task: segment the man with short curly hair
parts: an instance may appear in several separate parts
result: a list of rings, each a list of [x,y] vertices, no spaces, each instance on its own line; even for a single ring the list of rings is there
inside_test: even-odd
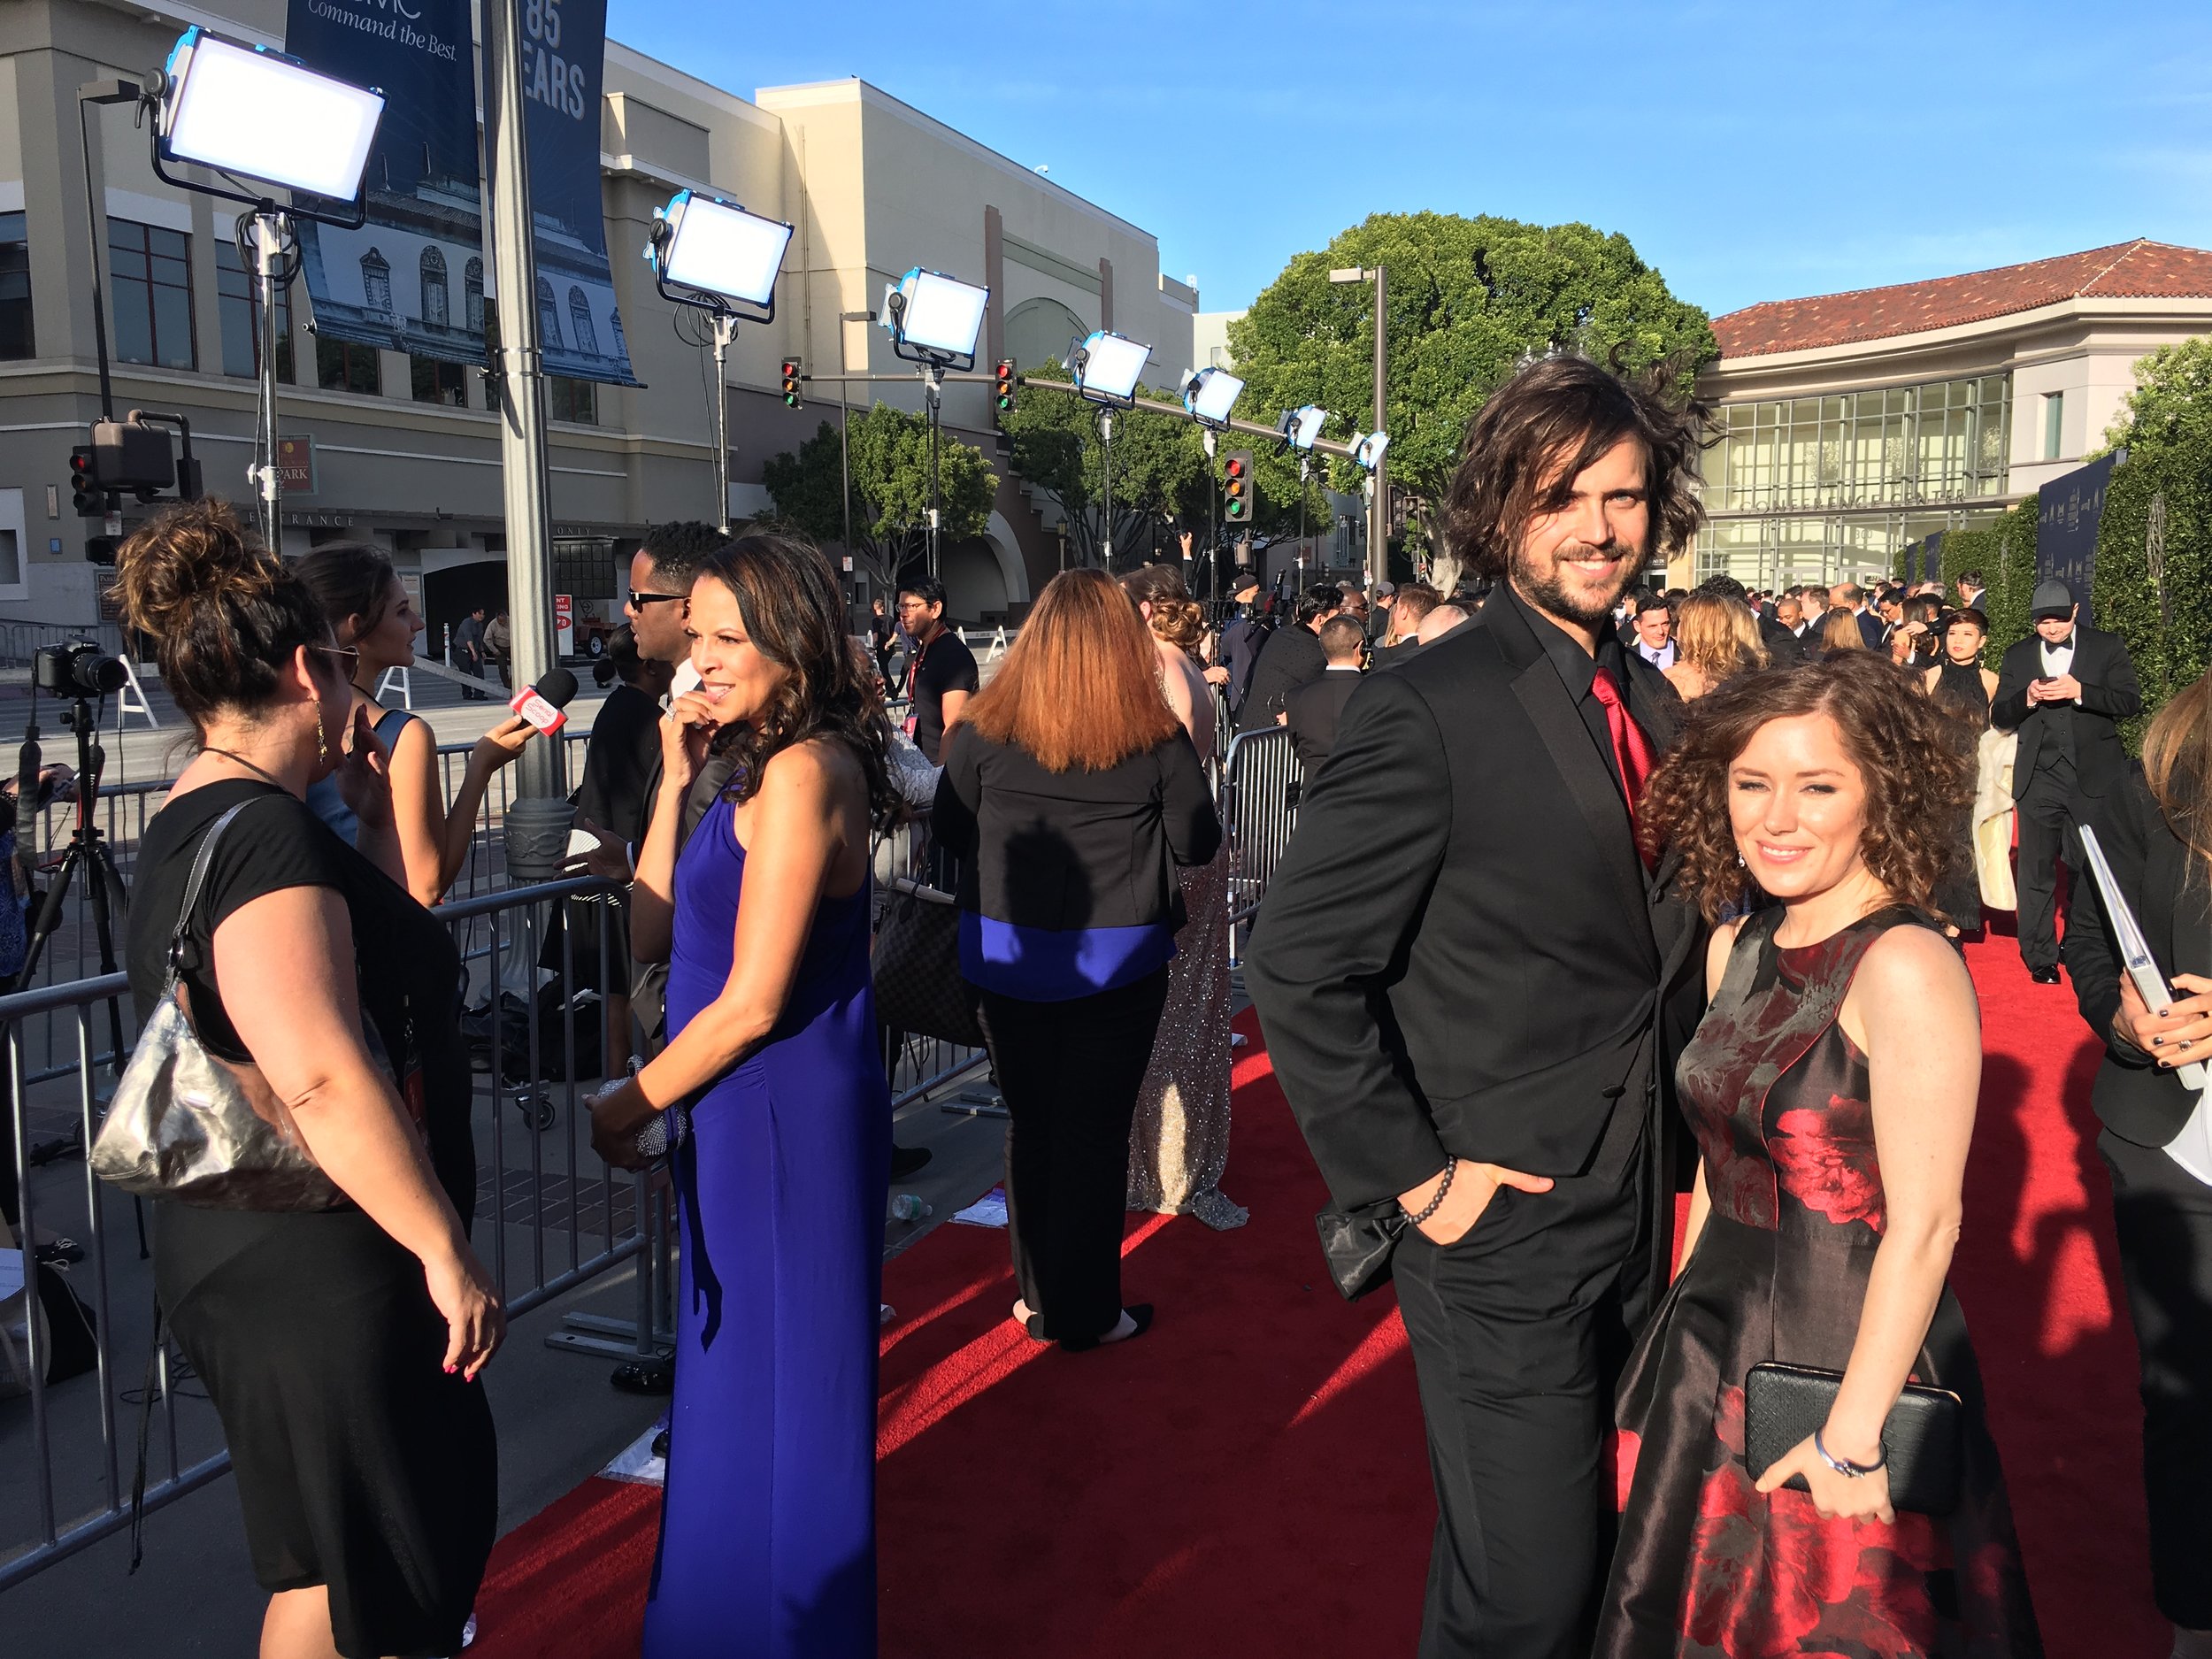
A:
[[[1356,1234],[1399,1226],[1392,1268],[1415,1359],[1439,1506],[1420,1649],[1423,1659],[1558,1659],[1586,1649],[1611,1503],[1599,1460],[1618,1357],[1663,1278],[1673,1194],[1663,1133],[1672,1060],[1698,1015],[1695,915],[1636,841],[1636,799],[1657,751],[1672,740],[1678,701],[1659,671],[1621,648],[1611,611],[1655,551],[1677,549],[1700,522],[1694,470],[1706,425],[1648,381],[1632,383],[1579,357],[1534,364],[1496,392],[1474,420],[1447,505],[1450,541],[1494,587],[1477,617],[1357,687],[1347,703],[1326,770],[1307,786],[1297,831],[1264,898],[1246,967],[1276,1072],[1334,1198]]]

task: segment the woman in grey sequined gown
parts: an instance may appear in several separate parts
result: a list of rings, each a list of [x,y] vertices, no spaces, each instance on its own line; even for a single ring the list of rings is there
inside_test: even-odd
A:
[[[1227,1162],[1230,1128],[1231,1001],[1228,963],[1228,849],[1225,843],[1211,863],[1178,871],[1187,920],[1177,934],[1166,1005],[1133,1120],[1127,1204],[1133,1210],[1193,1216],[1218,1231],[1241,1226],[1249,1212],[1224,1195],[1218,1187]],[[1155,565],[1130,573],[1122,581],[1152,630],[1161,657],[1162,688],[1210,769],[1217,753],[1213,697],[1191,652],[1203,635],[1203,614],[1172,567]]]

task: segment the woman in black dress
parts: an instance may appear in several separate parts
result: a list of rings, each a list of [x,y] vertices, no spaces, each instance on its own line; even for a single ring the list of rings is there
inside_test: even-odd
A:
[[[1947,615],[1940,623],[1941,657],[1920,672],[1923,690],[1951,718],[1946,733],[1977,766],[1983,736],[1989,729],[1991,704],[1997,681],[1997,674],[1981,664],[1988,623],[1981,611],[1970,608]],[[1966,858],[1951,862],[1932,898],[1932,905],[1948,925],[1964,933],[1978,932],[1982,925],[1981,894],[1973,856],[1975,803],[1970,799],[1958,813],[1957,834],[1967,849]]]
[[[118,585],[127,624],[154,637],[163,677],[203,744],[140,841],[127,962],[142,1020],[155,1004],[193,860],[217,818],[243,805],[219,842],[186,933],[182,985],[200,1041],[218,1055],[257,1067],[314,1157],[349,1202],[326,1212],[262,1212],[156,1203],[152,1238],[162,1313],[216,1404],[233,1458],[256,1578],[272,1594],[259,1651],[264,1659],[457,1653],[496,1525],[495,1453],[489,1409],[476,1378],[504,1333],[497,1294],[466,1238],[475,1186],[467,1060],[454,1019],[458,959],[447,931],[405,893],[382,755],[349,687],[349,663],[299,577],[249,541],[227,505],[203,501],[175,508],[137,531],[119,550]],[[308,786],[334,772],[359,822],[359,850],[339,841],[303,803]],[[372,1056],[364,1023],[380,1038],[390,1073]]]
[[[2212,1659],[2212,1088],[2191,1090],[2177,1073],[2185,1063],[2212,1056],[2212,676],[2179,691],[2153,721],[2143,741],[2143,767],[2105,799],[2093,826],[2162,976],[2177,994],[2163,1010],[2148,1008],[2124,971],[2095,882],[2076,881],[2062,952],[2084,1016],[2107,1048],[2091,1100],[2103,1127],[2097,1143],[2111,1176],[2119,1254],[2139,1348],[2144,1418],[2143,1448],[2154,1591],[2159,1611],[2174,1624],[2176,1659]]]
[[[1937,875],[1960,849],[1934,826],[1969,793],[1969,771],[1906,674],[1870,652],[1844,652],[1802,668],[1736,680],[1694,705],[1682,741],[1649,780],[1640,817],[1654,844],[1671,841],[1709,918],[1756,895],[1775,902],[1717,929],[1707,958],[1711,1006],[1678,1065],[1678,1092],[1701,1153],[1680,1272],[1631,1356],[1616,1410],[1632,1476],[1594,1652],[1606,1659],[1761,1659],[1788,1653],[2021,1659],[2041,1652],[1964,1321],[1944,1281],[1957,1232],[1981,1066],[1978,1001],[1964,966],[1924,914]],[[1943,1518],[1894,1509],[1886,1474],[1886,1421],[1909,1378],[1957,1393],[1965,1406],[1959,1504]],[[1755,1478],[1746,1458],[1747,1374],[1769,1361],[1841,1373],[1824,1424]],[[1898,747],[1929,758],[1911,771],[1886,764]]]

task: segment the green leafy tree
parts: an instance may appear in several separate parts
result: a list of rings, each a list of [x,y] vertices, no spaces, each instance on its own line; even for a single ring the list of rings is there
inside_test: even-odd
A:
[[[930,438],[926,416],[879,403],[849,418],[851,555],[879,588],[895,588],[902,572],[920,557],[926,545],[931,490]],[[844,543],[847,517],[840,486],[841,450],[839,429],[826,421],[795,452],[779,453],[763,466],[763,480],[774,502],[777,518],[825,545]],[[941,544],[984,533],[999,481],[978,448],[941,434],[938,465]]]
[[[2139,672],[2147,715],[2206,671],[2212,641],[2212,336],[2199,336],[2151,353],[2136,364],[2136,388],[2106,439],[2108,447],[2125,446],[2128,458],[2114,470],[2100,520],[2093,605],[2096,624],[2121,634]],[[2127,735],[2139,740],[2141,721]]]
[[[1530,355],[1568,349],[1633,371],[1671,362],[1686,393],[1699,368],[1718,355],[1705,312],[1675,297],[1625,238],[1576,224],[1546,227],[1495,217],[1421,213],[1374,215],[1339,234],[1325,250],[1297,255],[1228,333],[1238,373],[1248,382],[1238,414],[1272,424],[1282,410],[1313,403],[1333,411],[1326,435],[1341,440],[1372,420],[1373,285],[1330,283],[1332,267],[1387,268],[1388,380],[1385,406],[1393,482],[1432,503],[1441,499],[1467,426],[1487,396]],[[1345,461],[1329,463],[1333,488],[1356,494],[1356,469]]]
[[[1202,430],[1189,419],[1141,410],[1115,411],[1111,455],[1112,542],[1117,569],[1131,568],[1148,556],[1156,538],[1190,551],[1202,549],[1210,525],[1218,525],[1219,460],[1208,463]],[[1016,474],[1055,505],[1067,520],[1071,558],[1081,566],[1099,565],[1105,545],[1106,449],[1098,428],[1098,406],[1066,393],[1032,387],[1023,388],[1015,410],[999,417],[1013,444],[1011,465]],[[1295,530],[1297,476],[1294,462],[1286,464],[1264,443],[1232,434],[1220,439],[1219,449],[1254,448],[1258,510],[1250,522],[1259,547]],[[1316,480],[1309,488],[1309,509],[1317,525],[1326,524],[1327,508]],[[1047,362],[1035,373],[1056,380],[1065,373],[1058,362]],[[1225,539],[1234,526],[1219,526]]]

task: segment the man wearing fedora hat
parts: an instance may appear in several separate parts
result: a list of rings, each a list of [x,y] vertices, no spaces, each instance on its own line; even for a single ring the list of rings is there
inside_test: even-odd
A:
[[[2018,826],[2018,938],[2023,959],[2038,984],[2060,982],[2055,911],[2055,864],[2061,858],[2078,869],[2079,851],[2073,828],[2124,777],[2128,761],[2115,724],[2139,713],[2142,703],[2135,669],[2119,636],[2078,624],[2076,598],[2065,582],[2053,578],[2038,583],[2032,598],[2032,634],[2011,645],[2005,654],[1990,715],[1993,726],[2020,735],[2013,777]]]

